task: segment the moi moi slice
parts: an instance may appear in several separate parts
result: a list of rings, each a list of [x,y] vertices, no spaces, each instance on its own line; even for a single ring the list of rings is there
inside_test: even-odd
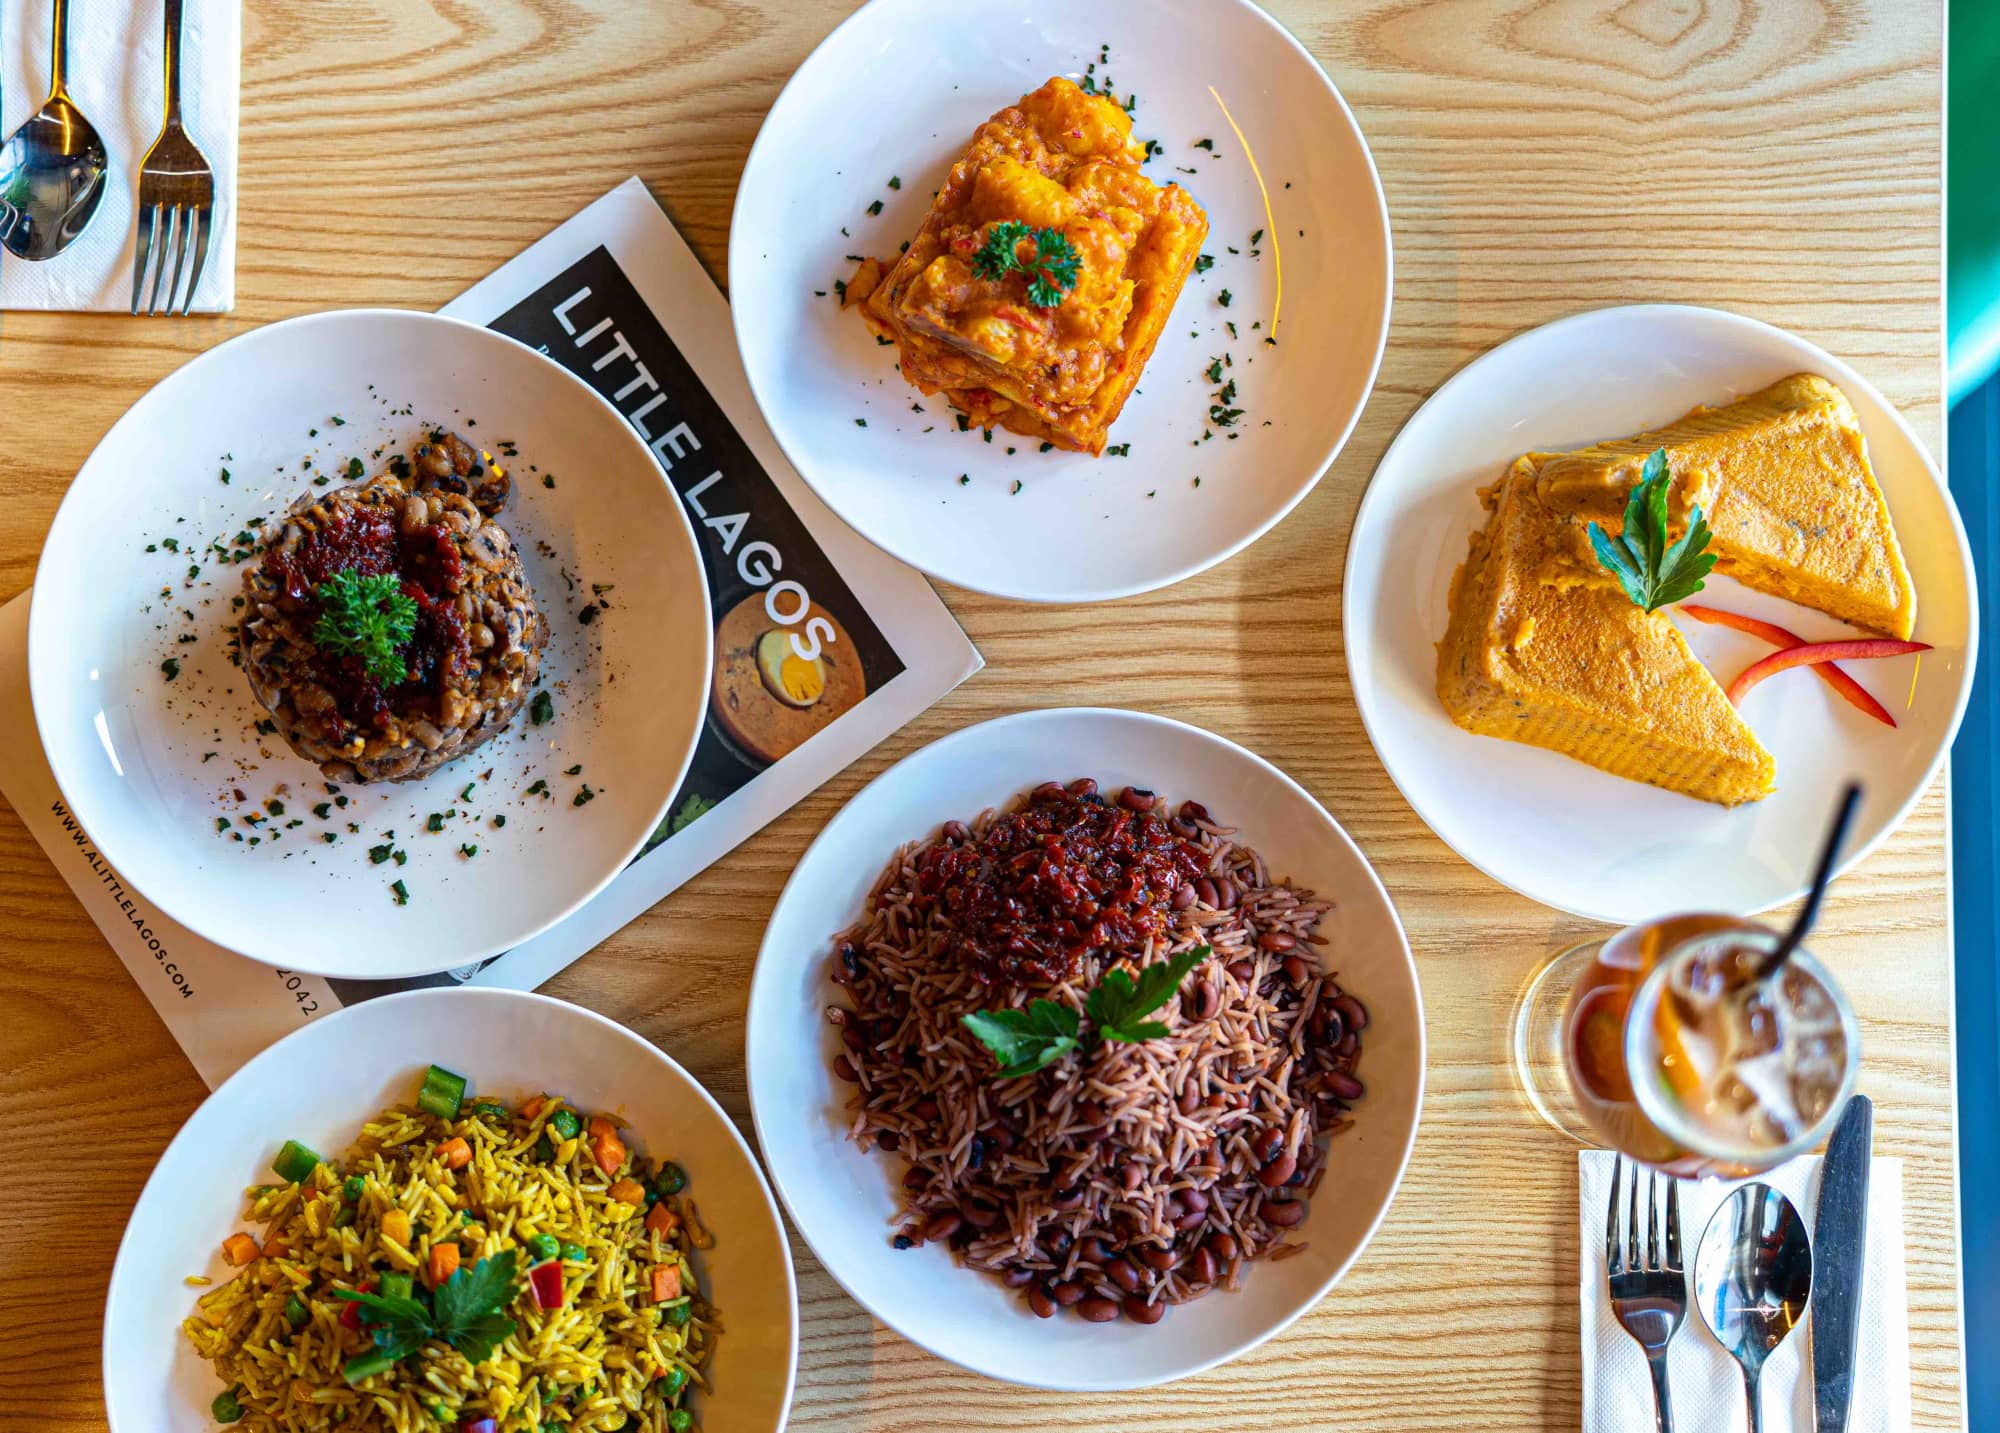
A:
[[[1539,492],[1537,460],[1519,458],[1500,481],[1481,493],[1491,515],[1452,581],[1449,625],[1439,647],[1438,694],[1450,717],[1468,731],[1542,746],[1612,773],[1727,806],[1761,799],[1774,789],[1775,764],[1666,616],[1637,606],[1594,558],[1581,521],[1551,509]]]
[[[1718,571],[1748,586],[1896,638],[1909,639],[1914,623],[1915,595],[1887,507],[1873,474],[1854,408],[1839,388],[1825,378],[1801,372],[1721,408],[1700,406],[1667,427],[1569,452],[1529,454],[1539,497],[1558,513],[1597,521],[1615,536],[1622,528],[1622,508],[1648,454],[1663,447],[1673,481],[1669,514],[1676,527],[1685,523],[1690,506],[1699,504],[1712,530]]]

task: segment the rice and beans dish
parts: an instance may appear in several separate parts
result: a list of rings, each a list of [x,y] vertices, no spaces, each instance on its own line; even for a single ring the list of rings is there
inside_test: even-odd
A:
[[[680,1165],[633,1156],[613,1118],[579,1110],[556,1094],[539,1094],[514,1107],[490,1098],[467,1099],[464,1078],[432,1065],[414,1103],[377,1114],[342,1160],[330,1161],[292,1139],[272,1164],[280,1182],[249,1187],[244,1218],[262,1233],[234,1232],[223,1243],[224,1258],[242,1272],[202,1295],[182,1329],[227,1386],[211,1405],[215,1421],[265,1433],[433,1433],[687,1433],[696,1426],[686,1398],[699,1385],[717,1333],[715,1314],[696,1282],[691,1251],[710,1246]]]
[[[1043,1318],[1064,1307],[1091,1321],[1158,1322],[1168,1307],[1241,1282],[1250,1261],[1287,1258],[1305,1246],[1289,1242],[1328,1168],[1328,1139],[1346,1129],[1365,1088],[1356,1073],[1368,1011],[1321,966],[1319,925],[1330,905],[1280,879],[1201,806],[1130,787],[1108,798],[1088,779],[1044,783],[1003,811],[946,823],[934,839],[904,846],[878,880],[860,921],[837,940],[830,973],[841,998],[826,1009],[843,1042],[834,1073],[853,1085],[851,1135],[904,1163],[894,1248],[941,1241],[959,1263],[997,1276]]]

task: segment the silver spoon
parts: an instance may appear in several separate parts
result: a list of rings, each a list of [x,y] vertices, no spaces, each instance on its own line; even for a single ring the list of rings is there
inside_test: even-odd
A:
[[[1741,1364],[1748,1404],[1750,1433],[1761,1433],[1760,1382],[1764,1363],[1805,1316],[1812,1280],[1810,1241],[1798,1210],[1785,1195],[1760,1182],[1738,1188],[1713,1214],[1701,1239],[1695,1271],[1696,1298],[1702,1317],[1721,1345]]]
[[[108,166],[107,150],[95,129],[70,100],[66,90],[68,0],[54,0],[51,91],[44,105],[0,147],[0,245],[23,259],[49,259],[64,250],[89,224],[103,197]]]

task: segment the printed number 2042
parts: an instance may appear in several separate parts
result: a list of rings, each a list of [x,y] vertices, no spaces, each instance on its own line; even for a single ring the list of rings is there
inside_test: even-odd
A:
[[[303,978],[296,973],[284,970],[274,970],[274,974],[282,981],[286,990],[293,994],[300,1007],[301,1015],[312,1015],[318,1013],[320,1008],[316,998],[311,991],[306,988]]]

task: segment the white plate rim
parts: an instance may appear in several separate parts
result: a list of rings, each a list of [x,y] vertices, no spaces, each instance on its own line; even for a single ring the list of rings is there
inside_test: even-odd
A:
[[[1961,514],[1937,463],[1901,413],[1860,372],[1812,342],[1766,321],[1711,306],[1661,302],[1593,307],[1518,332],[1467,361],[1434,390],[1406,419],[1376,465],[1377,475],[1389,465],[1425,410],[1464,383],[1478,381],[1478,369],[1511,349],[1550,332],[1616,316],[1692,315],[1806,351],[1844,388],[1863,393],[1879,406],[1921,461],[1949,516],[1968,601],[1966,657],[1950,721],[1923,777],[1873,837],[1843,854],[1834,871],[1836,880],[1868,858],[1897,831],[1933,785],[1952,748],[1968,706],[1977,667],[1981,623],[1977,579]],[[1374,724],[1383,713],[1373,713],[1362,689],[1373,690],[1373,680],[1356,677],[1365,668],[1357,659],[1355,626],[1342,620],[1343,649],[1356,706],[1377,758],[1399,793],[1427,828],[1456,854],[1494,882],[1554,910],[1605,925],[1628,924],[1621,914],[1553,900],[1508,881],[1449,835],[1414,796],[1384,754]],[[1372,476],[1349,530],[1349,547],[1342,577],[1342,599],[1354,581],[1360,547],[1355,541],[1383,489]],[[1804,896],[1808,884],[1802,880],[1794,890],[1745,915],[1757,915]]]
[[[415,320],[468,331],[479,341],[493,340],[524,351],[545,367],[552,380],[570,386],[587,396],[631,443],[639,441],[616,408],[576,375],[536,349],[494,329],[456,317],[424,310],[370,306],[321,310],[260,324],[190,357],[135,399],[100,437],[75,477],[88,471],[99,450],[137,405],[219,353],[280,328],[308,328],[323,322],[358,319]],[[413,965],[370,978],[391,979],[416,977],[491,959],[553,928],[596,898],[634,860],[664,818],[688,771],[707,721],[705,692],[701,716],[671,781],[667,782],[651,821],[590,888],[550,919],[507,940],[470,951],[451,950],[441,965],[434,954]],[[59,792],[109,866],[124,870],[116,852],[107,844],[74,798],[75,782],[67,781],[44,729],[43,703],[34,696],[49,679],[34,654],[46,648],[56,616],[34,601],[31,587],[28,638],[29,685],[37,735]],[[696,595],[702,609],[703,671],[714,667],[714,618],[700,546],[682,502],[661,474],[678,527],[669,529],[686,542],[696,570],[704,574]],[[184,901],[177,886],[168,892],[144,892],[163,914],[196,935],[245,958],[266,963],[261,955],[215,941],[202,927],[199,908]],[[37,570],[68,526],[85,520],[81,503],[72,503],[79,489],[73,477],[36,557]],[[294,967],[312,974],[329,974],[293,960]]]
[[[1206,571],[1241,553],[1287,517],[1319,484],[1344,449],[1372,399],[1386,350],[1394,305],[1394,245],[1391,218],[1372,147],[1342,92],[1320,62],[1289,28],[1252,0],[1217,0],[1270,27],[1319,77],[1358,143],[1369,175],[1383,244],[1383,296],[1373,355],[1359,401],[1313,471],[1256,527],[1227,548],[1168,573],[1112,587],[1077,586],[1025,589],[996,584],[967,582],[964,576],[939,569],[919,545],[885,543],[851,517],[836,485],[820,483],[787,436],[786,427],[774,418],[759,387],[756,369],[746,361],[743,366],[753,396],[777,444],[801,476],[832,512],[870,543],[935,580],[1005,600],[1039,604],[1069,604],[1113,601],[1170,587]],[[826,35],[787,80],[767,112],[743,167],[745,180],[753,172],[771,134],[773,122],[804,75],[837,36],[875,11],[903,0],[869,0]],[[737,221],[747,186],[741,179],[732,211],[728,261],[730,275],[753,272],[748,226]],[[747,349],[734,304],[730,306],[739,354]]]
[[[1347,855],[1354,860],[1387,911],[1408,974],[1415,1005],[1416,1076],[1411,1119],[1386,1197],[1351,1251],[1316,1292],[1275,1323],[1203,1361],[1191,1363],[1159,1378],[1135,1380],[1114,1377],[1086,1382],[1046,1379],[963,1361],[937,1351],[912,1321],[884,1310],[862,1297],[820,1253],[811,1231],[794,1213],[792,1198],[776,1160],[766,1161],[769,1180],[794,1227],[826,1272],[860,1307],[906,1340],[941,1359],[998,1382],[1058,1392],[1085,1393],[1116,1392],[1159,1386],[1203,1373],[1249,1353],[1284,1332],[1323,1301],[1369,1247],[1401,1192],[1421,1124],[1428,1079],[1428,1039],[1420,974],[1402,918],[1378,872],[1348,832],[1317,798],[1273,763],[1228,738],[1179,719],[1129,708],[1087,706],[1030,708],[983,720],[949,733],[907,755],[856,792],[826,824],[798,860],[773,906],[773,919],[819,847],[834,841],[843,818],[878,786],[888,783],[903,767],[989,733],[989,729],[1023,727],[1075,717],[1106,717],[1169,729],[1242,759],[1276,780],[1321,817]],[[760,1001],[773,998],[766,972],[777,967],[766,936],[759,949],[744,1021],[745,1074],[759,1148],[769,1148],[750,1043]]]
[[[768,1217],[776,1231],[790,1321],[790,1352],[776,1430],[787,1426],[796,1389],[800,1337],[797,1279],[785,1226],[764,1168],[737,1125],[705,1086],[663,1049],[631,1029],[587,1007],[535,992],[501,987],[458,986],[401,991],[342,1008],[300,1027],[263,1050],[210,1092],[182,1124],[158,1158],[133,1206],[134,1212],[153,1196],[174,1153],[191,1135],[191,1129],[202,1110],[237,1082],[252,1082],[269,1069],[284,1069],[283,1056],[294,1041],[323,1025],[348,1018],[359,1011],[377,1011],[403,1002],[448,1000],[487,1003],[527,1002],[582,1017],[668,1066],[695,1090],[721,1128],[725,1129],[756,1180]],[[107,1284],[100,1329],[101,1367],[107,1421],[112,1417],[113,1350],[104,1339],[112,1324],[133,1222],[128,1214]]]

